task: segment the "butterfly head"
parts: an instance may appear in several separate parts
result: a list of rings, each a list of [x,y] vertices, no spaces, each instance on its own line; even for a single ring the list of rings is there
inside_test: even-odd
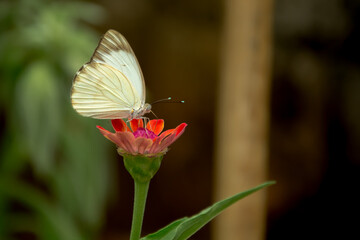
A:
[[[145,103],[144,106],[138,109],[133,109],[130,114],[130,119],[134,119],[142,117],[143,115],[151,112],[151,106],[152,108],[151,104],[147,103]]]

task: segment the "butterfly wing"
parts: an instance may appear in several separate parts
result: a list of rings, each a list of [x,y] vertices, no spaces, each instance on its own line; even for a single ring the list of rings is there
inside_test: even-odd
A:
[[[77,73],[74,79],[71,96],[73,106],[76,111],[84,116],[102,119],[130,118],[132,110],[138,111],[143,108],[145,101],[145,86],[143,76],[136,57],[129,44],[121,34],[114,30],[108,30],[99,43],[89,63],[84,65]]]
[[[91,117],[101,119],[129,118],[132,109],[139,109],[142,105],[138,92],[130,80],[121,72],[112,66],[92,61],[91,63],[86,64],[79,70],[74,79],[71,96],[72,104],[75,110],[80,114],[87,117]]]
[[[142,106],[145,102],[145,84],[144,80],[143,75],[138,62],[134,53],[132,49],[127,41],[121,34],[114,30],[108,30],[105,34],[101,40],[92,57],[91,61],[108,65],[118,70],[125,75],[126,78],[131,82],[138,93]]]

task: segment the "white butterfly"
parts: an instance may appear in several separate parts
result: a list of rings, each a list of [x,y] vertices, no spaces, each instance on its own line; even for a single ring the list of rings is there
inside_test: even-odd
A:
[[[100,119],[138,118],[151,111],[151,105],[145,102],[145,82],[138,62],[132,49],[127,41],[121,34],[114,30],[108,30],[100,41],[89,63],[86,64],[77,72],[73,82],[71,93],[72,106],[78,113],[84,116]]]

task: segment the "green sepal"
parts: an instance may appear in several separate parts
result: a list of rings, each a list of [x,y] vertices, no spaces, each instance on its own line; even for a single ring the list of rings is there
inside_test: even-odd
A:
[[[205,209],[199,213],[191,217],[186,217],[175,221],[171,223],[167,226],[154,233],[140,239],[143,240],[185,240],[189,238],[200,229],[218,215],[225,209],[241,199],[261,189],[270,185],[275,184],[275,181],[269,181],[250,189],[232,196],[226,199],[220,201]]]
[[[147,182],[151,180],[152,178],[156,173],[160,167],[162,159],[164,155],[165,154],[160,154],[155,156],[137,155],[120,154],[124,157],[123,158],[124,164],[126,169],[130,174],[135,181],[140,182]]]

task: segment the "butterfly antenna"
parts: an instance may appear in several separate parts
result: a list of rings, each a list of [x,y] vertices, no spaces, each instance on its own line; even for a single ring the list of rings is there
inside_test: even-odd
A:
[[[171,97],[168,97],[168,98],[157,100],[151,103],[150,105],[153,105],[159,103],[184,103],[186,102],[182,100],[180,101],[177,100],[173,101]],[[150,111],[157,119],[158,117],[151,109]]]
[[[168,98],[164,98],[164,99],[157,100],[150,104],[152,105],[162,102],[166,102],[171,100],[173,98],[169,97]]]
[[[185,103],[185,101],[181,100],[182,101],[177,100],[173,100],[171,99],[173,98],[169,97],[165,99],[162,99],[155,101],[152,103],[150,104],[153,105],[158,103],[162,103],[160,102],[165,103]]]

